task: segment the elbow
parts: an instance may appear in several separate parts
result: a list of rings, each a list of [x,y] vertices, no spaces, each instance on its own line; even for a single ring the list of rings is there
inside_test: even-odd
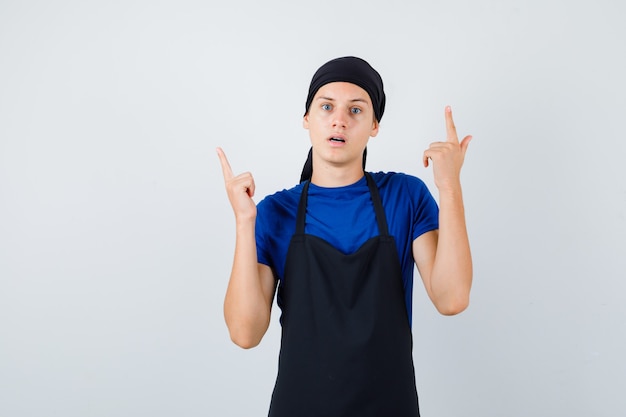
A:
[[[231,341],[238,346],[243,349],[250,349],[255,347],[260,344],[261,338],[255,336],[249,332],[233,331],[231,329],[230,334]]]
[[[471,274],[465,282],[460,282],[453,285],[444,286],[443,288],[439,288],[439,291],[433,293],[431,298],[438,312],[445,316],[453,316],[461,313],[467,309],[470,303],[471,281]]]
[[[224,317],[231,341],[235,344],[243,349],[250,349],[259,345],[263,337],[269,326],[269,315],[265,316],[261,314],[253,315],[248,315],[234,314],[225,309]]]
[[[261,322],[257,321],[241,320],[242,319],[234,320],[228,320],[228,315],[226,322],[231,341],[238,346],[244,349],[250,349],[259,345],[269,325],[269,320],[267,319]]]
[[[259,345],[260,341],[261,340],[255,340],[248,338],[249,339],[239,338],[235,338],[231,337],[231,340],[238,346],[243,349],[251,349]]]
[[[465,296],[461,297],[457,297],[453,299],[438,303],[435,305],[439,313],[445,316],[453,316],[461,313],[466,310],[469,305],[469,296]]]

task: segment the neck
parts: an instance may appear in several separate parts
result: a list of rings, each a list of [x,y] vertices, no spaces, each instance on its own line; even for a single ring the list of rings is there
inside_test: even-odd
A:
[[[316,164],[315,159],[313,162],[313,172],[311,180],[311,183],[323,187],[340,187],[353,184],[360,180],[364,176],[364,171],[362,167],[362,163],[348,167],[344,166],[334,166],[330,164]]]

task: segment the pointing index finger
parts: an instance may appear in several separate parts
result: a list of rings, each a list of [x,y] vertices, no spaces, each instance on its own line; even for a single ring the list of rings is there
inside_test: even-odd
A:
[[[446,106],[445,111],[446,128],[447,136],[447,141],[450,142],[458,143],[458,137],[452,116],[452,111],[450,106]]]
[[[231,166],[230,165],[223,150],[219,147],[217,149],[217,153],[220,160],[222,170],[224,178],[227,181],[233,178],[234,177]]]

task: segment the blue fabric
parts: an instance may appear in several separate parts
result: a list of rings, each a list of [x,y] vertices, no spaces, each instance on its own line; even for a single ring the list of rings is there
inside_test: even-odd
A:
[[[414,262],[412,251],[412,241],[424,233],[438,228],[438,206],[424,183],[418,178],[404,174],[391,172],[387,173],[380,172],[371,174],[378,188],[387,218],[389,233],[395,238],[402,272],[407,312],[410,322],[412,317],[412,301]],[[347,186],[334,188],[325,188],[311,184],[309,189],[305,233],[320,237],[345,254],[353,253],[370,238],[379,235],[374,211],[365,177],[362,177],[357,183]],[[278,192],[263,199],[257,206],[256,238],[258,261],[271,267],[276,277],[282,281],[288,247],[295,230],[296,215],[303,184],[299,184],[290,189]]]

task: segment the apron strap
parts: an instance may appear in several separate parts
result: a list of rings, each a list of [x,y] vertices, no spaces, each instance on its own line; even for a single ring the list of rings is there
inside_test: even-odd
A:
[[[369,173],[365,171],[365,175],[373,204],[378,226],[380,236],[389,236],[385,213],[382,204],[378,189],[373,179]],[[309,185],[311,180],[307,180],[304,184],[301,194],[296,220],[296,235],[304,235],[307,202]]]
[[[295,235],[304,235],[306,212],[308,192],[310,180],[306,180],[301,193],[296,220],[296,228]]]
[[[379,233],[382,236],[389,236],[385,213],[382,204],[378,189],[373,179],[369,173],[365,171],[365,175],[370,192],[371,197],[375,212],[378,225]]]

